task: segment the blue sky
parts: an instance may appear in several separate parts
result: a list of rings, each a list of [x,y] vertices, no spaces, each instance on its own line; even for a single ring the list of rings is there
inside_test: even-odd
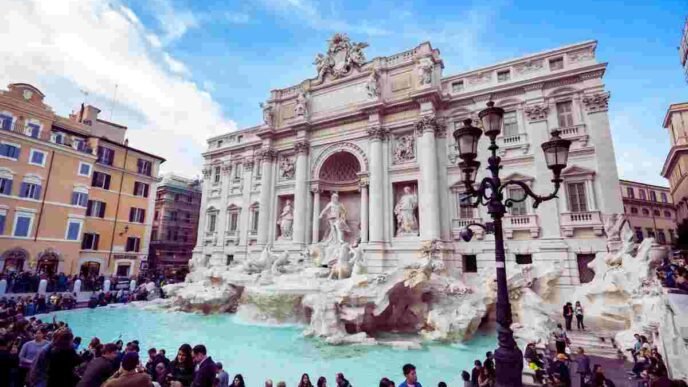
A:
[[[393,1],[225,0],[199,1],[171,0],[129,1],[124,0],[42,1],[0,0],[15,11],[16,24],[0,28],[0,40],[15,39],[20,32],[29,44],[19,40],[0,49],[7,58],[0,66],[0,82],[30,82],[42,89],[57,112],[65,115],[85,98],[103,108],[105,117],[129,125],[132,144],[158,153],[170,159],[166,169],[196,175],[200,169],[204,140],[208,136],[261,122],[259,103],[267,98],[271,89],[288,86],[314,75],[313,56],[325,49],[327,39],[335,32],[346,32],[354,41],[368,41],[367,56],[391,55],[427,40],[440,50],[445,63],[445,75],[580,41],[597,39],[597,60],[610,62],[604,81],[612,95],[609,111],[620,175],[625,178],[666,185],[659,173],[668,149],[668,137],[661,125],[668,104],[688,100],[688,86],[683,78],[677,51],[684,19],[688,14],[688,4],[684,1],[575,1],[545,7],[541,1]],[[82,47],[78,54],[71,47]],[[113,103],[115,83],[118,91]],[[86,98],[79,90],[88,90]]]

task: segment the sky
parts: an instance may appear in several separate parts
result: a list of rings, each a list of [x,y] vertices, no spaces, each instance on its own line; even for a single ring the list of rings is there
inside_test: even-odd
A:
[[[688,87],[680,65],[677,48],[688,9],[687,1],[606,1],[544,2],[540,1],[380,0],[373,1],[253,0],[0,0],[4,14],[0,29],[0,88],[15,82],[30,83],[42,90],[56,114],[67,115],[85,101],[101,108],[101,117],[128,126],[130,145],[166,157],[163,171],[199,176],[207,138],[261,122],[259,103],[269,98],[269,90],[293,85],[315,74],[312,57],[326,49],[327,41],[335,31],[347,33],[353,41],[365,41],[371,45],[366,50],[367,58],[390,55],[429,41],[441,51],[447,75],[484,66],[500,61],[590,39],[598,40],[597,59],[609,63],[604,81],[611,94],[609,114],[620,177],[655,184],[668,185],[659,174],[670,145],[662,121],[669,104],[688,100]]]

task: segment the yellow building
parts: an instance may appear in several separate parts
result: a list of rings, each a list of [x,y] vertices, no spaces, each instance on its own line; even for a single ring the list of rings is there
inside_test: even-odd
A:
[[[159,167],[164,159],[129,146],[125,136],[127,128],[98,118],[99,110],[92,106],[82,106],[78,113],[65,117],[58,116],[43,102],[44,94],[32,85],[17,83],[8,85],[8,90],[0,92],[0,270],[4,272],[18,270],[37,270],[41,272],[75,274],[81,272],[91,274],[114,274],[125,276],[137,274],[141,268],[145,269],[153,214],[153,205]]]
[[[653,238],[662,245],[671,244],[675,241],[677,229],[675,207],[669,192],[670,188],[625,180],[620,180],[620,186],[626,217],[636,237],[636,241],[640,242],[645,238]]]
[[[688,216],[688,181],[686,177],[688,174],[688,102],[670,105],[664,120],[663,125],[669,132],[671,147],[666,159],[661,173],[663,177],[668,178],[670,185],[670,192],[677,210],[677,224],[681,224]]]

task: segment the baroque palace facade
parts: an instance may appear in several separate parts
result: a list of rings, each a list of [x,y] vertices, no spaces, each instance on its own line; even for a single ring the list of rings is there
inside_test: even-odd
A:
[[[562,137],[573,141],[568,166],[563,172],[564,186],[558,198],[534,209],[529,200],[515,205],[504,221],[508,260],[524,263],[560,259],[566,265],[562,285],[571,286],[590,279],[586,264],[600,251],[606,251],[605,222],[609,215],[624,213],[607,112],[609,96],[602,81],[607,63],[598,63],[595,56],[596,41],[587,41],[454,75],[444,75],[441,53],[427,42],[399,54],[366,60],[363,51],[367,44],[351,42],[346,35],[334,34],[326,53],[316,56],[316,77],[293,86],[273,91],[263,106],[263,124],[209,139],[206,153],[200,223],[194,258],[218,266],[256,256],[267,246],[276,251],[300,252],[309,245],[332,237],[327,234],[341,230],[346,241],[363,243],[368,270],[376,273],[393,266],[403,256],[418,256],[424,241],[440,241],[444,261],[457,275],[495,266],[493,236],[478,234],[478,239],[468,243],[459,240],[459,231],[469,223],[490,221],[486,210],[461,207],[462,186],[455,142],[451,134],[467,118],[474,118],[490,99],[506,110],[504,129],[499,139],[504,167],[502,176],[525,180],[537,193],[550,193],[553,187],[540,145],[549,139],[551,130],[560,129]],[[483,135],[478,159],[486,166],[488,140]],[[333,228],[331,203],[335,203],[341,221]],[[517,189],[507,195],[523,195]]]
[[[159,167],[164,159],[129,146],[125,136],[127,128],[98,118],[99,109],[89,105],[82,105],[78,113],[65,117],[58,116],[44,101],[44,94],[33,86],[21,83],[8,85],[8,90],[0,92],[0,270],[4,273],[21,270],[52,273],[131,276],[146,267],[152,220],[152,211]]]

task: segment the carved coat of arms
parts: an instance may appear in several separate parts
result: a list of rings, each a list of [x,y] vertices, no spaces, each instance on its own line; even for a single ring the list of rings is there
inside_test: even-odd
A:
[[[347,75],[355,67],[359,67],[365,63],[365,56],[363,52],[364,48],[368,47],[368,43],[352,43],[346,34],[335,33],[333,37],[329,40],[329,47],[326,55],[322,54],[317,54],[314,61],[318,72],[318,78],[321,82],[328,73],[335,79]]]

